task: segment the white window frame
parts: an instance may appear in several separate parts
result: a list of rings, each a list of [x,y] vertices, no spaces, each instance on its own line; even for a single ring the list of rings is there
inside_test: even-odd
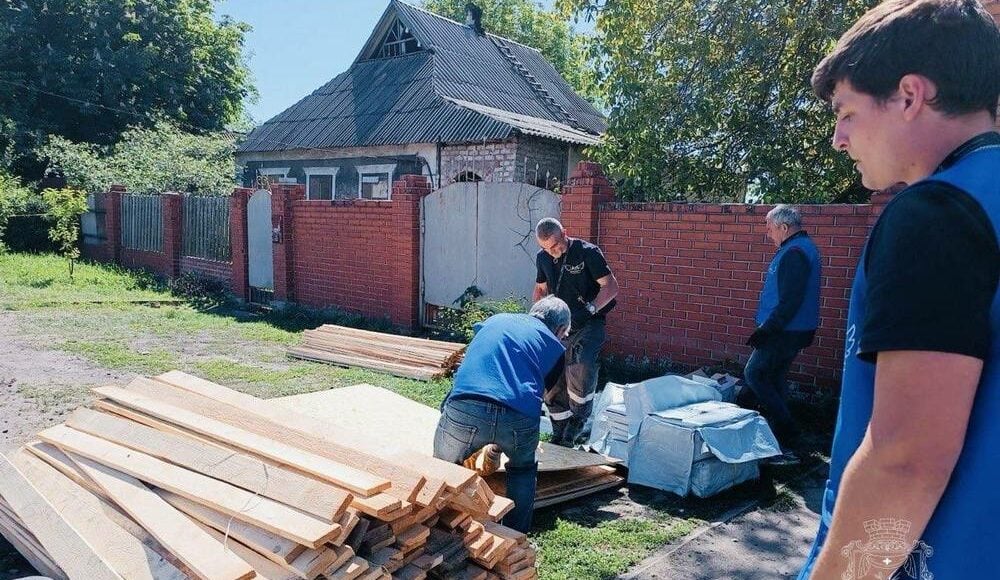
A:
[[[310,194],[309,181],[310,176],[317,175],[315,176],[327,175],[332,176],[331,195],[331,200],[336,199],[336,190],[337,174],[340,168],[335,166],[336,167],[308,167],[304,168],[306,187],[306,200],[313,200]],[[319,201],[331,201],[329,200],[316,200]]]
[[[358,184],[357,195],[358,199],[362,199],[362,185],[363,187],[362,176],[365,174],[386,174],[389,186],[387,199],[369,200],[370,201],[391,201],[392,195],[392,179],[395,172],[396,164],[375,164],[373,165],[360,165],[356,166],[358,177]]]

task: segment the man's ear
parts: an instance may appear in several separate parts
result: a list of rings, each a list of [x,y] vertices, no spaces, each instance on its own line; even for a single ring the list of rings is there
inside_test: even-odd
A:
[[[898,96],[903,106],[902,113],[905,120],[910,121],[916,118],[937,96],[937,88],[933,81],[922,75],[916,74],[907,74],[900,79],[898,87]]]

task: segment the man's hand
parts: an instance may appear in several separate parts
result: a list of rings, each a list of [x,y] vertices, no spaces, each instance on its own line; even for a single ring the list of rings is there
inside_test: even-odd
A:
[[[771,335],[770,331],[762,326],[755,329],[748,339],[746,344],[756,349],[764,346],[767,342]]]

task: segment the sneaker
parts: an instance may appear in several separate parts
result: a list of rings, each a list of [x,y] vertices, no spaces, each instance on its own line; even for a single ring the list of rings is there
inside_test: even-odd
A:
[[[791,466],[800,464],[801,462],[800,458],[795,453],[788,451],[790,452],[785,452],[780,455],[771,457],[763,460],[765,464],[775,466]]]

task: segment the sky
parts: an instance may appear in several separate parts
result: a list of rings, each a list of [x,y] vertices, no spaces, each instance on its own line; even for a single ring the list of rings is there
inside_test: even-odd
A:
[[[251,25],[253,29],[246,37],[246,51],[249,57],[249,64],[259,95],[257,103],[247,103],[247,108],[255,124],[262,123],[281,112],[349,67],[388,5],[388,0],[223,0],[216,4],[216,15],[227,15]],[[543,5],[551,7],[553,0],[544,0]]]

